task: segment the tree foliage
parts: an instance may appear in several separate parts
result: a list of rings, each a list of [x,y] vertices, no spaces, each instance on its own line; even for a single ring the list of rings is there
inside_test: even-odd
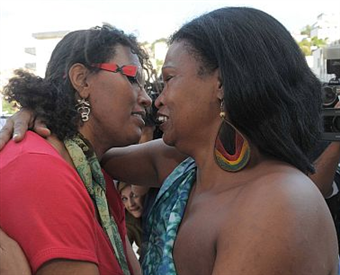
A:
[[[327,38],[325,39],[321,39],[315,36],[311,37],[311,33],[312,27],[309,25],[308,25],[299,33],[302,35],[307,35],[307,38],[302,39],[301,41],[297,42],[300,48],[304,54],[306,56],[310,56],[315,49],[321,48],[327,45]]]

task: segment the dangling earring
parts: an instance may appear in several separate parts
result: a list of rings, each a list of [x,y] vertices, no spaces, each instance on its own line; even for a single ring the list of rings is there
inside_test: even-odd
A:
[[[82,121],[85,122],[89,120],[89,115],[91,111],[90,104],[86,99],[82,98],[83,99],[78,99],[77,102],[78,102],[75,107],[77,111],[81,116]]]
[[[226,115],[224,111],[223,100],[221,103],[221,109],[220,116],[223,121],[216,139],[214,151],[215,159],[219,167],[226,171],[231,172],[235,172],[239,171],[245,167],[249,161],[250,157],[250,149],[249,144],[245,137],[226,119]]]

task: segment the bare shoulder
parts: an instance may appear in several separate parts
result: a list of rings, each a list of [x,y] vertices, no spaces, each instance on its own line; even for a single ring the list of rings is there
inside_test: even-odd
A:
[[[217,256],[213,274],[222,274],[223,269],[228,265],[229,274],[252,274],[291,274],[328,275],[335,271],[338,262],[335,230],[332,219],[322,195],[310,179],[298,170],[283,165],[275,167],[264,174],[257,175],[241,188],[229,214],[230,218],[225,225],[224,230],[220,231],[217,242]]]

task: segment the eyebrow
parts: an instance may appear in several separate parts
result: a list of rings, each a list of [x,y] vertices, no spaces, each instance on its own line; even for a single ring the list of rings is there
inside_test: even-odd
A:
[[[163,64],[162,69],[173,68],[175,68],[175,66],[170,65],[166,65],[164,66]]]

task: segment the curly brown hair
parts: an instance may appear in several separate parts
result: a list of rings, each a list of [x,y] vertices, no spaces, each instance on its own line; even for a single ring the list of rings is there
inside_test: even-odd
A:
[[[3,92],[6,100],[10,102],[15,101],[23,107],[33,110],[36,116],[42,119],[50,130],[61,140],[71,137],[76,133],[82,122],[75,108],[76,102],[76,95],[75,90],[68,77],[68,72],[74,63],[80,63],[87,67],[90,72],[94,73],[98,73],[99,69],[91,67],[91,64],[108,62],[116,54],[115,49],[117,45],[122,45],[130,48],[133,53],[137,55],[142,66],[149,79],[153,76],[152,66],[147,53],[138,43],[135,36],[126,34],[122,31],[114,27],[105,24],[101,27],[95,27],[90,29],[74,31],[69,33],[58,43],[53,52],[49,61],[44,78],[39,77],[27,71],[20,69],[15,71],[15,75],[4,88]]]

